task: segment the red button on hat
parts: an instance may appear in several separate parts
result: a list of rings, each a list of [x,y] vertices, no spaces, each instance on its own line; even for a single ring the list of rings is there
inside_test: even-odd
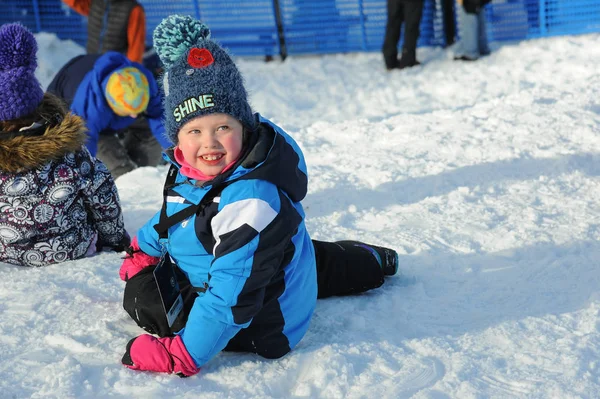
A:
[[[188,56],[188,64],[195,68],[203,68],[208,66],[214,63],[214,59],[210,51],[204,48],[200,49],[201,48],[192,48]]]

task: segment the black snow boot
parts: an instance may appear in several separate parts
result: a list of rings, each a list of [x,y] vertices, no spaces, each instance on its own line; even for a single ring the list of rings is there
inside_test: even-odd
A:
[[[370,252],[375,258],[379,264],[382,269],[385,276],[391,276],[397,274],[398,268],[399,258],[397,252],[391,249],[372,245],[363,243],[358,241],[338,241],[338,243],[344,243],[358,247],[362,248]]]
[[[406,68],[420,65],[420,62],[416,60],[416,52],[411,50],[403,49],[401,57],[399,61],[398,60],[398,64],[397,68],[402,69]]]

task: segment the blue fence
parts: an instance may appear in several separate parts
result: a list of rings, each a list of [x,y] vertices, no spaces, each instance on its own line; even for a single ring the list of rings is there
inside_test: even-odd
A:
[[[267,0],[261,1],[239,0],[139,0],[145,8],[147,19],[147,43],[151,44],[152,29],[166,16],[172,14],[192,15],[204,21],[210,26],[215,38],[237,55],[260,55],[330,53],[354,51],[380,51],[386,23],[386,0]],[[600,0],[494,0],[487,10],[490,38],[497,41],[518,40],[555,35],[600,32]],[[19,21],[35,32],[43,31],[56,33],[60,39],[71,39],[84,46],[87,34],[86,18],[80,16],[59,0],[0,0],[0,23]],[[442,10],[445,0],[426,0],[421,25],[420,46],[444,46],[447,40]]]
[[[600,1],[596,0],[507,0],[503,1],[495,0],[487,10],[487,17],[490,22],[491,39],[499,41],[508,40],[518,40],[556,35],[600,32]]]

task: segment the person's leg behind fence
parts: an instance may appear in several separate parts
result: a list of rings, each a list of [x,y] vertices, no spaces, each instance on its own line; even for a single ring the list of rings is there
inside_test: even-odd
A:
[[[402,68],[415,66],[420,64],[416,58],[416,49],[418,40],[420,33],[420,26],[424,5],[423,1],[403,1],[404,15],[404,31],[405,35],[402,50],[402,55],[399,61],[399,67]]]
[[[478,48],[480,56],[485,56],[490,54],[490,50],[488,42],[487,31],[487,25],[485,7],[482,7],[478,15]]]
[[[457,5],[457,16],[459,27],[459,40],[456,46],[454,57],[454,59],[461,60],[470,61],[478,59],[479,55],[479,46],[478,15],[474,13],[467,13],[462,5]]]
[[[387,0],[387,21],[383,46],[382,47],[382,51],[386,68],[390,70],[398,67],[398,43],[400,39],[401,27],[404,19],[402,1],[400,0]]]

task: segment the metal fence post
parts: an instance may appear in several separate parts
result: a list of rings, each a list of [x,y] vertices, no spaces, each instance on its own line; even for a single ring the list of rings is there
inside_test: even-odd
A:
[[[287,57],[287,50],[283,25],[283,21],[280,7],[279,0],[273,0],[273,8],[277,29],[278,41],[281,58],[283,62]]]
[[[41,31],[41,20],[39,10],[38,0],[33,0],[34,19],[35,19],[37,33]]]
[[[366,26],[366,20],[364,14],[363,0],[359,0],[358,4],[359,8],[360,17],[361,31],[361,40],[363,52],[367,50]]]
[[[197,20],[201,21],[201,17],[199,5],[199,0],[192,0],[194,8],[195,14]]]
[[[546,36],[547,32],[546,9],[546,0],[539,0],[539,15],[540,31],[540,35],[542,36]]]

